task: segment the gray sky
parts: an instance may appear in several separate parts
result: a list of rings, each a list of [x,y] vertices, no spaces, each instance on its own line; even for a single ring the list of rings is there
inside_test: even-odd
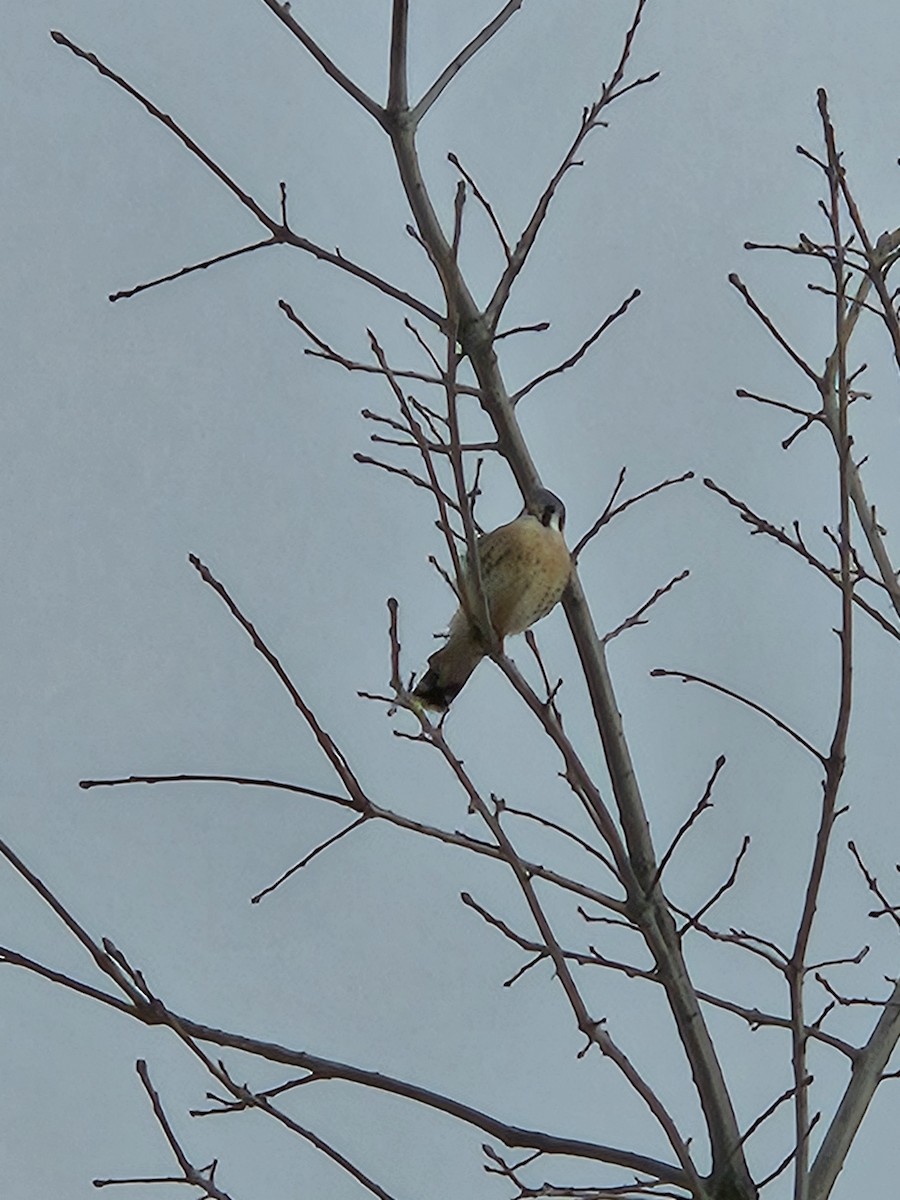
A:
[[[0,654],[5,678],[0,832],[92,931],[118,943],[172,1007],[192,1017],[424,1082],[512,1121],[664,1154],[658,1133],[602,1062],[574,1059],[581,1042],[549,972],[538,968],[511,990],[500,986],[522,960],[457,900],[465,889],[527,931],[514,885],[496,867],[374,827],[346,840],[257,907],[247,899],[342,823],[325,803],[205,784],[79,792],[79,778],[186,771],[265,776],[333,790],[336,782],[276,680],[185,557],[199,553],[244,607],[382,804],[477,833],[434,754],[391,736],[411,723],[355,696],[387,686],[386,596],[400,598],[405,672],[420,669],[452,607],[426,556],[440,550],[431,510],[406,483],[352,463],[372,432],[359,409],[391,410],[386,387],[303,356],[303,340],[275,307],[279,296],[342,352],[364,358],[369,325],[398,362],[419,365],[399,309],[366,287],[286,248],[268,249],[110,306],[107,295],[258,238],[252,219],[202,166],[129,98],[47,37],[57,27],[146,92],[272,212],[285,179],[294,227],[436,303],[435,285],[415,244],[383,134],[329,82],[261,4],[243,0],[156,0],[151,5],[36,0],[2,15],[2,324],[7,385],[0,415]],[[550,332],[503,342],[502,365],[512,388],[564,357],[637,285],[644,295],[581,365],[523,400],[523,424],[545,482],[566,499],[573,542],[602,509],[623,464],[634,491],[689,469],[712,477],[780,524],[800,517],[820,553],[837,505],[831,452],[817,430],[783,453],[790,420],[733,398],[737,386],[812,406],[812,393],[726,283],[736,269],[814,363],[829,349],[829,303],[807,292],[809,263],[743,252],[743,243],[820,235],[818,174],[793,147],[820,148],[814,89],[825,85],[858,198],[873,231],[899,224],[895,87],[900,11],[892,0],[650,3],[632,69],[662,79],[618,103],[563,186],[507,322],[552,321]],[[741,888],[721,903],[716,919],[787,939],[794,927],[817,815],[818,775],[796,747],[718,696],[647,678],[655,665],[706,673],[769,705],[820,745],[829,739],[836,703],[838,593],[757,538],[695,481],[630,511],[586,551],[581,570],[600,629],[612,628],[677,570],[693,571],[651,623],[614,644],[610,662],[658,845],[665,846],[698,797],[717,754],[729,756],[714,810],[672,870],[670,892],[687,907],[699,904],[725,876],[745,831],[754,837]],[[221,1157],[220,1184],[237,1196],[362,1194],[348,1178],[257,1116],[190,1122],[210,1084],[164,1031],[149,1031],[9,968],[0,972],[0,1171],[13,1200],[93,1196],[92,1177],[169,1174],[171,1163],[132,1066],[143,1055],[195,1162]],[[422,130],[422,160],[443,215],[451,212],[455,150],[515,235],[617,56],[631,4],[527,0],[517,18],[449,88]],[[843,847],[851,835],[886,882],[897,858],[895,647],[862,624],[851,767],[817,949],[834,958],[874,938],[882,950],[848,987],[881,996],[897,950],[866,925],[867,894]],[[293,1110],[399,1196],[506,1195],[482,1170],[478,1135],[388,1099],[329,1084],[303,1093]],[[484,664],[457,704],[449,729],[482,787],[566,818],[571,800],[500,673]],[[588,985],[596,1008],[692,1133],[700,1133],[687,1071],[655,995],[600,975]],[[338,0],[293,8],[358,83],[383,97],[389,4]],[[874,329],[861,339],[874,397],[856,426],[870,492],[888,529],[898,524],[896,383]],[[789,1083],[788,1039],[712,1016],[744,1125]],[[1,941],[90,979],[83,956],[21,880],[0,869]],[[413,6],[411,74],[417,94],[498,6],[496,0],[437,5]],[[898,1170],[891,1084],[879,1094],[835,1195],[885,1194]],[[741,958],[692,946],[699,984],[734,988],[748,1004],[784,1005],[778,982]],[[569,728],[595,756],[563,618],[556,612],[540,629],[553,669],[570,678]],[[488,297],[500,260],[483,216],[471,208],[463,256],[477,297]],[[488,527],[515,515],[518,494],[499,464],[489,465],[481,518]],[[753,1142],[752,1163],[763,1174],[791,1145],[787,1118]],[[825,1117],[844,1083],[843,1065],[814,1061]],[[522,832],[524,850],[576,868],[569,854]],[[864,1038],[870,1016],[853,1010],[833,1024],[843,1036]],[[584,930],[561,909],[561,929],[584,941]],[[284,1077],[253,1068],[254,1086]]]

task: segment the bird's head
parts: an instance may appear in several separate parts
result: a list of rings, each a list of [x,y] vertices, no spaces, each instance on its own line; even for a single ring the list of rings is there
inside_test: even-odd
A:
[[[553,493],[546,489],[541,488],[534,492],[525,507],[526,512],[536,517],[543,525],[562,533],[565,525],[565,507],[562,501]]]

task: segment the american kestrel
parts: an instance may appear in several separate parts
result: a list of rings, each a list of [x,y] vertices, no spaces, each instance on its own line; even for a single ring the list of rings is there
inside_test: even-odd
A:
[[[494,632],[501,643],[508,636],[521,633],[548,614],[561,598],[571,574],[571,558],[563,537],[565,510],[563,503],[547,489],[538,490],[515,520],[480,537],[477,543],[482,585]],[[443,712],[447,710],[489,648],[462,604],[451,620],[447,643],[428,659],[428,669],[412,693],[424,707]],[[470,611],[477,612],[476,577],[470,571],[463,585],[471,592]]]

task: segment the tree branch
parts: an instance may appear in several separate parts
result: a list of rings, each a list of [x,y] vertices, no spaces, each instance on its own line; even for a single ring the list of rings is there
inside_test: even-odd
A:
[[[139,102],[149,114],[171,131],[193,155],[207,167],[239,201],[269,232],[275,242],[291,245],[354,276],[420,314],[438,327],[442,327],[442,320],[434,310],[408,293],[348,259],[338,251],[332,252],[295,233],[280,221],[273,218],[173,120],[123,78],[111,70],[95,55],[82,49],[60,32],[54,30],[51,34],[52,39],[95,67],[100,74],[108,78]],[[180,271],[155,281],[159,283],[178,277],[186,272]],[[273,0],[263,0],[274,10],[282,11]],[[147,284],[134,290],[141,290],[155,284]]]
[[[490,22],[482,28],[450,62],[411,110],[411,118],[414,124],[418,124],[456,75],[466,64],[507,22],[522,5],[525,0],[508,0],[508,2]]]
[[[763,706],[735,691],[714,681],[684,671],[656,668],[649,673],[653,678],[678,678],[684,683],[698,683],[739,702],[764,717],[800,745],[821,763],[825,763],[825,756],[811,743],[789,725]]]
[[[277,0],[263,0],[264,4],[291,32],[318,63],[329,77],[381,125],[383,113],[382,108],[347,76],[340,69],[292,15],[290,4],[282,3]]]
[[[283,790],[324,800],[344,808],[360,810],[356,802],[348,798],[289,783],[259,778],[201,774],[178,774],[157,776],[132,776],[125,778],[81,781],[80,787],[88,788],[138,783],[148,784],[178,782],[219,782]],[[370,820],[381,820],[397,828],[487,857],[502,861],[502,855],[497,847],[460,832],[448,830],[419,821],[369,801],[365,810]],[[521,860],[529,873],[564,891],[595,903],[608,910],[621,914],[625,912],[625,902],[539,864],[526,860]]]
[[[393,0],[392,11],[390,56],[389,61],[389,85],[387,111],[393,114],[404,112],[408,106],[407,61],[408,37],[408,0]]]
[[[195,554],[189,554],[188,559],[203,581],[219,595],[232,615],[245,630],[257,650],[272,668],[306,722],[323,752],[343,784],[357,809],[362,813],[368,811],[370,801],[343,753],[327,732],[321,727],[313,712],[305,702],[275,655],[268,647],[251,622],[246,618],[221,582],[214,577],[210,571]]]
[[[578,363],[591,347],[618,318],[625,314],[630,306],[641,294],[640,288],[635,288],[616,310],[608,315],[594,331],[571,356],[556,366],[541,373],[511,396],[511,403],[516,404],[526,395],[548,379],[563,373]]]

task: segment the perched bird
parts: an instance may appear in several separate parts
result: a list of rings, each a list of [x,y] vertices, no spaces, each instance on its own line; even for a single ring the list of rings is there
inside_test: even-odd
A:
[[[565,510],[563,503],[545,488],[536,491],[519,516],[513,521],[478,538],[477,546],[482,585],[494,633],[501,644],[506,636],[521,633],[550,612],[562,596],[571,574],[571,558],[563,537]],[[462,604],[451,620],[447,643],[428,659],[428,669],[413,691],[413,697],[427,708],[445,712],[490,647],[470,615],[478,612],[477,575],[467,569],[465,581],[469,613]]]

